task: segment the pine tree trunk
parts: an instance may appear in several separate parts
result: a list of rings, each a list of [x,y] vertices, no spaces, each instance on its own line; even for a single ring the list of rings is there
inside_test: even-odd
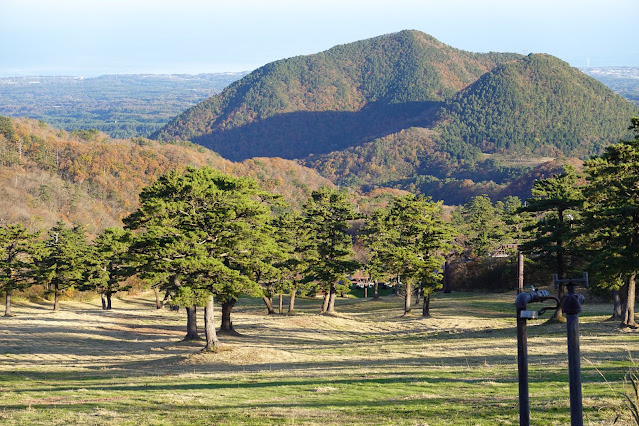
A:
[[[107,291],[106,295],[107,303],[107,310],[111,310],[112,306],[112,293],[111,291]]]
[[[635,327],[636,325],[634,311],[635,306],[636,288],[636,273],[633,272],[628,279],[626,302],[625,311],[623,315],[623,320],[621,325],[624,326]]]
[[[416,290],[416,296],[415,305],[419,305],[422,294],[422,288],[420,285]]]
[[[186,307],[187,315],[187,333],[184,339],[185,341],[190,340],[195,340],[199,339],[199,337],[197,329],[197,325],[196,306]]]
[[[556,261],[557,259],[556,267],[558,279],[565,279],[566,272],[565,271],[565,266],[564,253],[563,242],[561,239],[557,239],[557,254]],[[560,285],[558,288],[558,296],[560,303],[558,307],[549,321],[565,322],[565,318],[563,316],[563,306],[564,298],[566,294],[566,290],[565,286]],[[560,222],[563,223],[563,211],[559,211]]]
[[[55,283],[54,288],[54,304],[53,311],[56,312],[59,310],[59,287],[58,283]]]
[[[367,299],[368,297],[368,283],[364,283],[364,299]]]
[[[273,307],[272,298],[268,297],[265,295],[263,295],[262,298],[264,302],[267,309],[267,314],[270,315],[275,314],[274,308]]]
[[[622,302],[619,290],[614,290],[612,291],[613,301],[613,310],[612,319],[622,319],[623,317],[623,311],[624,311]]]
[[[331,284],[330,291],[330,295],[329,300],[327,313],[335,313],[335,301],[337,292],[335,287],[334,284]]]
[[[374,283],[374,294],[373,298],[374,300],[378,300],[379,298],[379,284],[378,280],[375,280]]]
[[[430,317],[430,303],[431,293],[429,292],[424,292],[422,310],[422,316],[425,317]]]
[[[5,292],[5,312],[4,317],[10,317],[14,315],[12,315],[11,306],[11,291],[12,290],[8,289]]]
[[[410,283],[406,283],[405,286],[405,296],[404,315],[407,315],[411,310],[411,304],[412,306],[411,300],[413,289],[412,290],[412,285]]]
[[[156,302],[156,309],[160,309],[162,308],[162,304],[160,300],[159,293],[159,289],[158,291],[157,287],[154,287],[155,298]]]
[[[327,312],[328,308],[329,301],[330,297],[330,290],[329,292],[325,292],[321,309],[320,313],[322,314]]]
[[[292,290],[291,290],[289,298],[288,315],[294,315],[295,313],[295,301],[297,290],[298,289],[294,289]]]
[[[106,296],[103,290],[100,295],[101,295],[101,300],[102,310],[107,310]]]
[[[165,295],[161,303],[162,308],[163,307],[168,303],[170,303],[171,299],[172,299],[170,290],[166,290]]]
[[[214,319],[214,297],[212,294],[209,298],[205,307],[204,318],[206,343],[204,351],[216,351],[218,347],[219,343],[216,332],[215,328]]]
[[[218,331],[219,334],[232,335],[240,335],[234,329],[232,324],[231,317],[231,313],[232,309],[236,302],[236,300],[232,299],[222,304],[222,320],[220,329]]]
[[[279,294],[279,314],[282,315],[283,313],[283,295],[281,291]]]

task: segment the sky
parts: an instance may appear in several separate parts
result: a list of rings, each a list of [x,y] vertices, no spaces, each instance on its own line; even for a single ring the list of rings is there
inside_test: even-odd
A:
[[[575,67],[624,66],[639,66],[639,49],[634,18],[637,0],[344,0],[7,0],[0,0],[0,76],[51,75],[96,76],[106,74],[137,73],[190,74],[220,72],[248,71],[278,59],[321,52],[334,46],[406,29],[422,31],[453,47],[476,52],[548,53],[566,61]]]

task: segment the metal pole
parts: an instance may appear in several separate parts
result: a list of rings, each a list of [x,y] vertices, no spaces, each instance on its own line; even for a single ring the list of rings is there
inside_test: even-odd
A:
[[[522,292],[523,292],[524,284],[524,256],[522,252],[518,252],[518,294]]]
[[[529,389],[528,364],[527,343],[527,319],[538,318],[539,313],[545,310],[538,311],[527,311],[527,303],[545,301],[548,297],[548,292],[544,290],[538,291],[532,291],[518,294],[515,303],[517,310],[517,327],[518,367],[519,395],[519,409],[520,425],[525,426],[530,426],[530,420]]]
[[[568,350],[569,372],[570,404],[571,412],[571,426],[583,426],[582,388],[581,379],[580,357],[579,336],[579,314],[581,311],[581,304],[584,296],[574,293],[574,285],[568,285],[568,293],[564,299],[564,311],[567,321],[567,336]]]
[[[528,367],[527,342],[527,320],[521,317],[521,309],[517,309],[517,325],[518,371],[519,393],[519,418],[521,426],[530,426],[529,386]]]

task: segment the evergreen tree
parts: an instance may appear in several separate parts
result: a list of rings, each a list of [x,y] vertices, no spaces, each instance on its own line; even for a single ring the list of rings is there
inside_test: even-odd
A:
[[[59,222],[48,231],[48,237],[44,243],[44,251],[36,258],[37,278],[41,283],[45,284],[54,295],[54,311],[59,311],[59,300],[62,293],[75,287],[82,282],[85,271],[89,246],[85,232],[80,225],[75,225],[69,229],[63,222]]]
[[[281,292],[285,291],[289,291],[289,298],[288,315],[295,315],[295,303],[296,297],[299,291],[303,291],[308,288],[308,284],[301,279],[303,271],[308,267],[305,250],[309,248],[309,234],[304,226],[303,219],[298,213],[283,213],[274,219],[275,237],[279,246],[285,255],[281,262],[276,265],[282,273],[282,277],[275,289]]]
[[[430,296],[434,290],[441,287],[442,276],[440,270],[445,261],[445,255],[449,253],[453,247],[451,243],[455,233],[452,227],[444,222],[442,218],[441,202],[435,203],[428,198],[412,195],[396,198],[387,209],[382,208],[376,211],[362,232],[366,242],[372,253],[372,260],[377,269],[382,266],[386,272],[399,277],[405,288],[405,315],[411,311],[411,297],[413,286],[420,284],[424,294],[423,316],[429,316]]]
[[[31,233],[21,224],[0,227],[0,291],[5,293],[5,312],[4,316],[12,316],[11,307],[11,300],[12,292],[18,290],[23,290],[31,284],[30,273],[33,269],[32,264],[32,257],[38,250],[39,243],[38,242],[39,233]]]
[[[460,213],[457,217],[456,224],[464,235],[472,253],[477,256],[486,256],[492,254],[499,246],[503,241],[507,233],[500,209],[495,206],[487,195],[481,195],[472,198],[469,202],[462,207]]]
[[[356,270],[360,264],[353,260],[352,239],[347,233],[349,226],[348,221],[358,218],[355,209],[345,193],[326,187],[312,192],[311,196],[303,208],[304,220],[304,227],[309,237],[308,244],[305,248],[307,267],[304,275],[307,282],[315,281],[324,292],[325,296],[321,310],[322,313],[332,313],[339,284],[348,282],[346,275]]]
[[[103,310],[110,310],[112,306],[112,295],[119,291],[125,291],[131,288],[123,283],[133,272],[126,259],[131,241],[131,234],[120,228],[107,228],[95,240],[90,248],[90,252],[87,259],[86,280],[81,287],[82,290],[97,290],[101,296]]]
[[[544,180],[536,181],[532,190],[533,197],[527,200],[527,205],[521,208],[519,212],[527,212],[536,216],[537,220],[524,230],[532,232],[532,236],[530,240],[521,245],[520,249],[524,252],[536,254],[540,259],[552,262],[557,275],[561,279],[566,278],[571,261],[575,246],[568,244],[572,231],[572,227],[576,225],[579,212],[583,204],[582,190],[578,185],[579,176],[574,167],[565,164],[563,173]],[[562,301],[551,319],[562,321],[563,317],[562,305],[565,289],[560,286],[558,297]]]
[[[502,201],[497,202],[495,206],[501,217],[501,219],[504,224],[504,242],[512,242],[521,244],[530,239],[531,235],[529,230],[534,221],[529,212],[522,211],[522,202],[518,197],[512,196],[508,196]]]
[[[259,189],[256,182],[248,178],[236,178],[225,175],[209,167],[189,168],[183,173],[173,171],[159,178],[157,182],[143,190],[140,196],[140,208],[125,220],[126,228],[139,231],[131,248],[133,257],[146,277],[157,279],[165,278],[163,289],[176,292],[182,287],[203,289],[216,296],[222,304],[222,320],[221,333],[234,333],[230,313],[241,294],[259,295],[259,287],[255,279],[257,270],[269,261],[266,257],[268,250],[256,249],[257,244],[270,248],[271,230],[266,226],[271,217],[268,204],[275,196]],[[210,308],[207,314],[207,349],[217,341],[212,326],[212,307],[209,296],[205,301]],[[189,307],[188,337],[193,337],[195,305]]]
[[[591,243],[594,247],[591,265],[597,275],[612,283],[612,289],[618,289],[621,283],[625,280],[625,305],[622,322],[623,326],[636,326],[634,311],[636,278],[639,271],[639,185],[639,118],[632,118],[630,128],[636,134],[634,139],[609,146],[601,156],[587,161],[585,165],[588,183],[584,191],[586,200],[585,230],[591,238]]]

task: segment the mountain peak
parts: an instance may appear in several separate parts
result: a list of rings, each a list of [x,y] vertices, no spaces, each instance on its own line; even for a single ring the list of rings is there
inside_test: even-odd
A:
[[[419,31],[406,30],[395,33],[337,46],[320,53],[275,61],[260,68],[230,86],[221,93],[188,110],[154,135],[158,139],[189,139],[208,147],[233,160],[239,160],[256,156],[278,156],[286,158],[301,158],[313,153],[323,153],[349,146],[354,142],[380,136],[384,131],[378,124],[371,127],[364,121],[381,120],[392,128],[404,125],[427,125],[437,104],[451,97],[497,65],[520,58],[515,54],[477,54],[454,49]]]

